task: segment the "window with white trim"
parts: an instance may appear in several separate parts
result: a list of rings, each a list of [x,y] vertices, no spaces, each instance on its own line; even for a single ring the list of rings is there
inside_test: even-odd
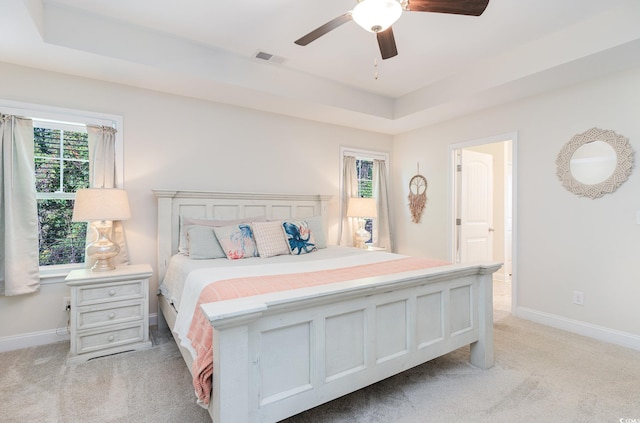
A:
[[[84,263],[87,224],[83,222],[71,222],[75,193],[78,189],[89,188],[89,167],[88,136],[85,124],[68,124],[52,121],[41,121],[34,119],[34,148],[36,187],[36,195],[38,210],[39,254],[39,265],[44,266],[80,263]]]
[[[38,209],[39,255],[41,277],[47,278],[56,275],[64,275],[69,270],[80,267],[84,260],[87,224],[83,222],[71,222],[75,193],[79,189],[89,187],[90,161],[88,143],[87,125],[107,126],[116,128],[116,181],[123,181],[123,139],[121,131],[123,120],[121,116],[10,101],[0,99],[0,113],[22,116],[32,120],[34,129],[34,151],[36,186],[36,197]]]
[[[346,148],[341,148],[341,160],[346,156],[356,157],[356,177],[358,188],[358,196],[364,198],[373,198],[373,174],[374,160],[382,160],[386,163],[390,162],[388,153]],[[370,245],[373,243],[376,232],[374,227],[375,223],[375,219],[366,218],[365,221],[365,229],[370,235],[369,239],[364,243]],[[341,174],[341,192],[344,188]]]
[[[358,188],[358,197],[365,198],[373,198],[373,159],[369,158],[360,158],[356,157],[356,170],[357,176],[356,176]],[[369,239],[364,243],[370,245],[373,241],[373,219],[369,218],[366,218],[364,228],[369,234]]]

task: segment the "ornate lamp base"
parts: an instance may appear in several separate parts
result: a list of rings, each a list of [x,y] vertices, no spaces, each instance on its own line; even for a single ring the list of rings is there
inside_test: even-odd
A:
[[[358,229],[354,235],[354,246],[357,248],[367,248],[365,242],[370,238],[370,233],[366,231],[365,226],[365,219],[358,219],[359,225]]]
[[[111,258],[117,256],[120,250],[119,246],[111,241],[109,237],[109,232],[112,226],[103,221],[94,227],[98,234],[97,240],[86,246],[86,257],[95,258],[96,262],[91,269],[95,272],[110,271],[115,269],[115,267],[111,262]]]

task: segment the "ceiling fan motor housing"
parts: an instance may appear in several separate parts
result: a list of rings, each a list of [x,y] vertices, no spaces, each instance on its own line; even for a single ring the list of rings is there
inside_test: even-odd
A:
[[[373,33],[377,33],[385,30],[398,20],[402,13],[402,5],[396,0],[363,0],[354,7],[352,13],[352,17],[355,22],[364,29]]]

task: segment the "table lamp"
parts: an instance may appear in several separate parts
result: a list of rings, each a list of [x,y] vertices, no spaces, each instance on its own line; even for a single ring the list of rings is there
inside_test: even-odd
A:
[[[92,226],[97,232],[97,239],[86,246],[86,257],[96,258],[96,262],[91,270],[96,272],[113,270],[115,268],[110,259],[118,255],[121,248],[108,237],[112,226],[108,221],[128,220],[131,216],[127,194],[125,190],[110,188],[90,188],[77,190],[73,211],[72,222],[100,222]]]
[[[376,202],[374,198],[370,198],[350,197],[347,210],[347,216],[359,219],[358,220],[358,228],[354,234],[355,242],[355,246],[359,248],[366,248],[365,241],[367,241],[370,235],[365,228],[365,218],[373,218],[377,217]]]

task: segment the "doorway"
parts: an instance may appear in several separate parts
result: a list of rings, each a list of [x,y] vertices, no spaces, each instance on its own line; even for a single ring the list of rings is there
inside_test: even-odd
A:
[[[451,155],[452,183],[450,193],[451,213],[451,255],[456,263],[462,263],[478,261],[495,261],[504,263],[502,268],[494,274],[494,315],[497,320],[515,309],[516,298],[514,263],[514,204],[515,190],[514,178],[516,133],[475,140],[450,146]]]

